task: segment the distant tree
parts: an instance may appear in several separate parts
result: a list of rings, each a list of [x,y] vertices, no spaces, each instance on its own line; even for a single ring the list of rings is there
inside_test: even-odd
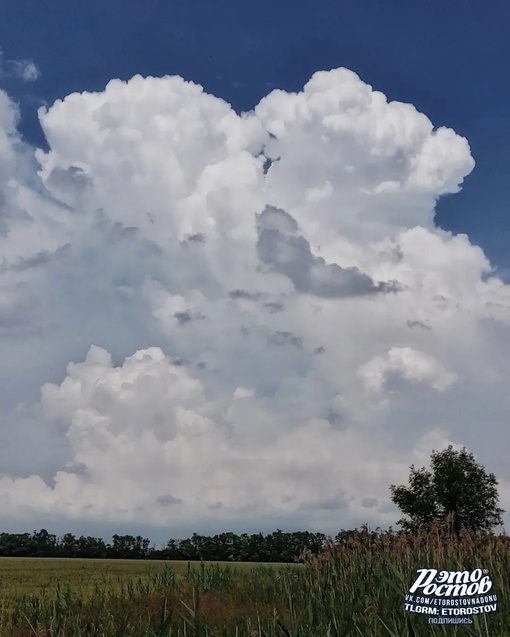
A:
[[[200,560],[200,556],[197,550],[196,542],[193,539],[187,538],[188,539],[178,540],[178,559],[185,560]]]
[[[146,559],[148,555],[150,543],[150,540],[139,535],[135,537],[131,535],[120,535],[116,534],[112,536],[112,543],[109,547],[107,553],[109,558],[136,559]]]
[[[497,506],[499,499],[497,488],[498,483],[493,473],[488,474],[483,466],[477,464],[472,453],[468,453],[465,447],[460,451],[454,451],[452,445],[441,452],[433,451],[431,457],[431,471],[424,468],[416,470],[412,464],[408,487],[391,485],[392,500],[408,518],[399,520],[398,524],[406,531],[426,530],[435,521],[445,522],[448,518],[452,521],[452,531],[457,536],[462,528],[473,531],[489,532],[494,526],[502,524],[501,515],[506,512]]]
[[[31,557],[33,550],[32,538],[29,533],[19,534],[0,533],[0,555],[7,557]]]
[[[107,551],[108,551],[107,546],[102,539],[89,536],[80,536],[76,542],[76,551],[74,556],[84,558],[104,558],[108,556]]]
[[[178,540],[170,539],[167,543],[165,547],[162,552],[163,559],[170,560],[176,560],[181,559],[181,555],[179,549],[179,544]]]
[[[57,551],[57,539],[55,535],[49,533],[46,529],[42,529],[39,531],[34,531],[31,538],[32,548],[32,556],[37,557],[51,557],[56,555]]]
[[[77,540],[74,535],[70,533],[66,533],[61,539],[59,544],[60,546],[60,554],[64,557],[74,557],[77,553],[77,549],[78,545]]]

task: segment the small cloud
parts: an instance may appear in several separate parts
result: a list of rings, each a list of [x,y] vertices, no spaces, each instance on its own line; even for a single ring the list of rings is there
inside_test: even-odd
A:
[[[88,468],[84,463],[72,461],[67,461],[66,466],[67,470],[66,473],[72,473],[79,476],[86,476],[88,473]]]
[[[40,72],[33,61],[29,60],[23,60],[19,61],[11,61],[11,65],[13,69],[13,75],[20,78],[26,82],[36,81],[40,76]]]
[[[363,499],[361,505],[365,508],[372,508],[378,505],[379,501],[375,498],[372,498],[368,497]]]
[[[170,494],[166,494],[168,495],[161,496],[157,498],[157,503],[164,506],[172,504],[182,503],[182,499],[173,496]]]
[[[184,244],[193,243],[205,243],[206,239],[205,240],[205,235],[201,233],[195,233],[193,234],[187,234],[184,239],[182,243]]]
[[[181,325],[185,324],[192,321],[191,314],[190,310],[187,310],[183,312],[177,312],[173,315]]]
[[[25,82],[30,82],[35,81],[42,75],[33,61],[28,59],[20,60],[8,59],[3,62],[3,52],[0,48],[0,76],[15,78],[23,80]]]
[[[285,345],[290,344],[298,348],[302,348],[302,339],[287,331],[277,331],[268,337],[268,343],[272,345],[282,346]]]
[[[198,313],[192,314],[190,310],[186,310],[182,312],[177,312],[173,315],[181,326],[195,320],[202,320],[206,318],[204,314]]]
[[[180,357],[178,358],[177,358],[172,361],[173,365],[178,367],[181,366],[189,365],[191,361],[189,359]]]
[[[238,299],[243,299],[255,301],[260,297],[260,293],[251,293],[244,290],[239,289],[235,289],[228,293],[229,298]]]
[[[430,326],[418,320],[407,320],[406,325],[410,328],[419,327],[430,330],[431,328]]]
[[[376,287],[378,291],[387,293],[404,291],[405,287],[402,284],[395,280],[390,280],[392,281],[378,283]]]

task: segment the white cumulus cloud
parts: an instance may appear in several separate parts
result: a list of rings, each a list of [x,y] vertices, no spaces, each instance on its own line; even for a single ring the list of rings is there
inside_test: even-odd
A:
[[[435,204],[440,195],[457,192],[474,166],[467,141],[448,128],[437,128],[411,105],[391,102],[347,69],[316,73],[298,94],[274,90],[250,112],[238,114],[227,103],[180,77],[113,79],[102,92],[73,94],[38,113],[50,150],[31,149],[17,134],[18,111],[5,93],[0,92],[0,332],[2,343],[0,417],[0,497],[5,520],[37,522],[51,518],[61,523],[144,524],[170,532],[176,519],[190,532],[215,528],[306,527],[332,532],[364,523],[386,527],[401,517],[389,499],[389,484],[406,482],[410,464],[426,464],[433,448],[466,445],[500,479],[503,509],[510,506],[505,448],[510,368],[505,346],[510,340],[510,287],[500,280],[482,250],[465,235],[453,235],[434,225]]]

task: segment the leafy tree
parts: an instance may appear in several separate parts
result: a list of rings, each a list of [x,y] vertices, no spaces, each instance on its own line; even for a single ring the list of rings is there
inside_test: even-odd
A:
[[[103,558],[107,557],[107,547],[105,543],[102,539],[89,536],[80,536],[76,542],[76,552],[74,556],[85,558]]]
[[[179,541],[174,539],[169,539],[165,547],[162,552],[163,556],[163,559],[172,560],[176,560],[181,558],[179,550]]]
[[[66,533],[60,540],[60,554],[64,557],[74,557],[77,551],[78,544],[76,539],[74,535],[70,533]]]
[[[50,557],[55,555],[56,551],[57,539],[55,535],[49,533],[46,529],[42,529],[39,531],[34,531],[31,539],[32,547],[32,556],[37,557]]]
[[[29,533],[19,534],[0,533],[0,555],[7,557],[28,557],[32,555],[32,538]]]
[[[409,519],[402,518],[398,523],[406,531],[426,530],[435,521],[445,522],[450,519],[453,534],[458,535],[462,528],[474,531],[489,532],[494,526],[502,524],[501,516],[505,511],[497,507],[498,500],[497,481],[493,473],[488,474],[483,466],[477,464],[472,453],[468,453],[465,447],[460,451],[455,451],[452,445],[441,452],[433,451],[431,457],[431,471],[424,468],[416,470],[412,464],[408,487],[391,485],[392,500]]]

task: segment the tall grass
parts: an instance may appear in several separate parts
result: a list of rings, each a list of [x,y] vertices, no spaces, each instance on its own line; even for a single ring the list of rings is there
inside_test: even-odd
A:
[[[0,637],[172,637],[413,637],[462,634],[468,637],[510,637],[510,537],[464,533],[458,538],[451,537],[446,529],[438,525],[428,533],[399,536],[391,533],[377,534],[361,531],[342,545],[329,545],[321,556],[302,555],[302,567],[288,565],[280,568],[256,566],[249,570],[237,568],[233,565],[203,564],[178,576],[171,567],[146,579],[128,580],[119,586],[100,585],[85,597],[77,590],[61,584],[56,591],[18,598],[10,609],[2,611]],[[488,569],[498,601],[498,612],[474,617],[471,625],[429,625],[425,616],[404,612],[404,596],[416,577],[416,569],[423,567],[451,570],[470,570],[479,567]]]

